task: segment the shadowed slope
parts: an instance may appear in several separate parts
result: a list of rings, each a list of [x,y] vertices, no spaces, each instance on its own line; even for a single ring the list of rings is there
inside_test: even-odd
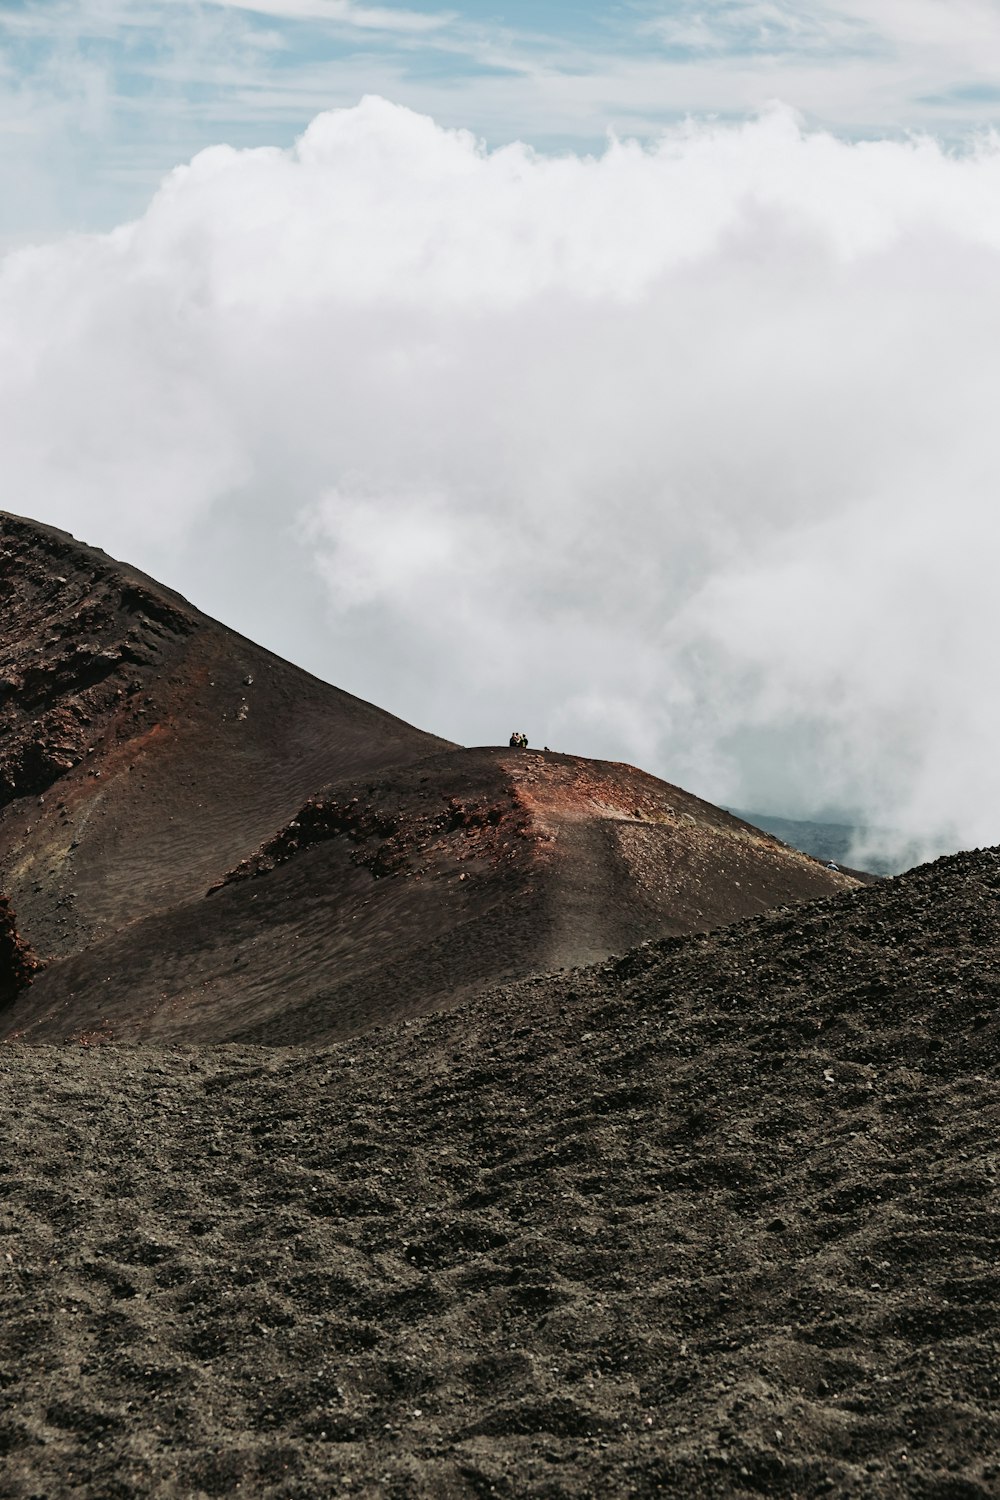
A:
[[[39,966],[37,960],[17,930],[15,914],[7,898],[0,896],[0,1005],[10,1004],[21,991],[30,984]]]

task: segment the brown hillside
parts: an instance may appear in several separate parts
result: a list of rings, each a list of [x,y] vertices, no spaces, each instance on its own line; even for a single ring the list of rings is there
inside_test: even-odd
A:
[[[0,890],[9,901],[19,944],[47,966],[7,1013],[7,1033],[37,1040],[81,1036],[287,1042],[337,1038],[386,1020],[452,1004],[489,982],[604,957],[647,938],[702,930],[854,883],[724,812],[633,768],[543,752],[455,748],[309,676],[213,622],[173,593],[64,534],[0,515],[3,626],[0,641]]]
[[[21,933],[49,959],[71,953],[139,917],[197,894],[289,817],[314,788],[325,781],[416,758],[446,743],[310,676],[214,622],[173,592],[59,531],[0,512],[0,888],[13,903]]]
[[[854,884],[691,796],[632,769],[565,756],[484,749],[446,752],[390,772],[326,789],[299,810],[295,820],[211,890],[157,913],[49,969],[20,1001],[10,1023],[16,1036],[45,1040],[91,1033],[102,1037],[285,1042],[328,1040],[456,1002],[488,982],[619,953],[645,938],[709,928],[774,906]]]

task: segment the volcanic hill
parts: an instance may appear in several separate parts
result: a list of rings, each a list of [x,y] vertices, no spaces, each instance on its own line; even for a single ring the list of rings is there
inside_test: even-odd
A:
[[[1000,851],[964,853],[869,886],[829,871],[742,822],[634,769],[566,756],[450,746],[318,682],[230,633],[151,581],[35,523],[1,517],[0,986],[9,1034],[0,1052],[0,1500],[164,1500],[261,1494],[279,1500],[644,1500],[656,1496],[749,1500],[994,1500],[1000,1493]]]
[[[168,1038],[187,1041],[316,1042],[459,1002],[489,983],[606,957],[648,938],[702,930],[855,884],[731,815],[631,767],[547,752],[455,747],[306,674],[216,623],[164,586],[51,528],[0,512],[0,989],[7,1035],[35,1040]]]

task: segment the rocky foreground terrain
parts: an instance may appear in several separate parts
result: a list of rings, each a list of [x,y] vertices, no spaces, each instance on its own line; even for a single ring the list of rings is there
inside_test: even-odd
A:
[[[867,1496],[978,1500],[1000,1494],[1000,1194],[998,1190],[1000,855],[984,850],[713,933],[646,945],[618,960],[500,988],[463,1007],[322,1048],[23,1046],[2,1049],[1,1495],[119,1497],[254,1494],[295,1497]]]

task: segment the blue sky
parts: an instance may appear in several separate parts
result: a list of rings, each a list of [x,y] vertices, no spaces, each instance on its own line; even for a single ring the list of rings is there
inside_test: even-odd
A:
[[[0,4],[0,246],[70,228],[104,228],[139,213],[169,167],[211,143],[288,145],[325,107],[348,105],[373,92],[432,115],[440,124],[466,127],[494,146],[519,138],[544,151],[600,150],[610,131],[646,139],[685,115],[740,118],[779,97],[807,120],[849,138],[891,136],[925,130],[956,144],[1000,118],[1000,0],[673,0],[623,0],[610,4],[477,0],[369,4],[353,0],[3,0]]]

